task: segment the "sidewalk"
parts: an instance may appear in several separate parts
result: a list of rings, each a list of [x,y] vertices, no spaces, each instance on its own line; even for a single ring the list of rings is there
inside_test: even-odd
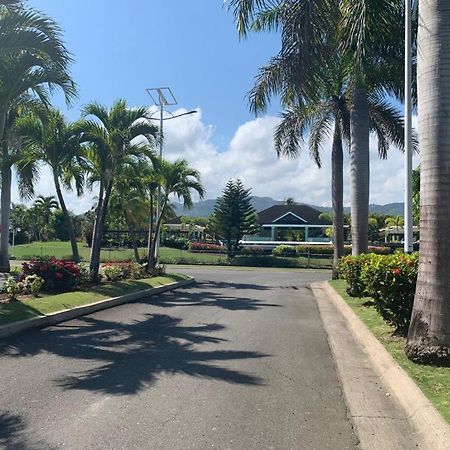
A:
[[[360,440],[361,449],[385,450],[408,449],[445,450],[450,449],[450,443],[444,439],[438,423],[427,422],[424,416],[423,427],[417,426],[417,419],[414,424],[411,418],[416,411],[407,411],[398,400],[399,392],[393,391],[380,375],[380,371],[389,371],[392,367],[385,366],[381,368],[376,366],[373,359],[369,354],[366,342],[361,343],[360,339],[355,339],[354,333],[340,307],[331,297],[325,283],[312,283],[312,289],[316,299],[341,381],[348,410],[348,415]],[[432,411],[429,417],[435,417]]]

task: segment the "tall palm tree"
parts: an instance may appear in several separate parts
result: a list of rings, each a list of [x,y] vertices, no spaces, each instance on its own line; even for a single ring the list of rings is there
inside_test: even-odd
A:
[[[137,165],[140,161],[153,159],[152,145],[157,137],[158,129],[150,123],[147,109],[143,107],[129,108],[124,100],[117,100],[110,109],[96,103],[91,103],[85,106],[83,113],[84,119],[77,124],[77,128],[82,134],[81,141],[90,144],[86,151],[90,174],[88,181],[91,186],[96,183],[99,187],[98,203],[91,250],[90,271],[91,281],[98,281],[102,235],[110,198],[119,170],[124,167]]]
[[[56,110],[50,110],[39,116],[35,114],[28,114],[18,118],[15,125],[16,132],[21,138],[27,156],[23,158],[21,165],[28,159],[32,163],[36,161],[43,162],[50,167],[60,207],[63,213],[71,244],[73,261],[79,262],[79,254],[73,221],[67,208],[62,191],[62,187],[70,191],[74,183],[78,195],[82,195],[84,180],[83,158],[79,135],[72,125],[68,124],[60,111]]]
[[[416,361],[450,364],[450,304],[449,300],[450,284],[450,237],[448,231],[450,227],[449,205],[450,201],[450,137],[448,120],[450,108],[450,3],[442,0],[419,0],[418,68],[418,87],[419,121],[421,152],[420,179],[420,226],[421,236],[418,278],[411,323],[408,335],[406,352],[409,358]]]
[[[183,200],[185,209],[193,207],[192,191],[197,192],[202,199],[205,191],[200,179],[200,173],[189,166],[186,160],[182,159],[174,162],[170,162],[166,160],[159,160],[157,167],[158,173],[160,177],[162,194],[159,213],[156,218],[155,231],[155,236],[159,236],[163,218],[167,208],[171,195]],[[151,271],[155,268],[155,256],[156,238],[151,241],[150,251],[148,257],[148,270]]]
[[[341,18],[340,37],[342,41],[342,50],[348,57],[347,70],[352,93],[350,120],[350,176],[352,231],[352,253],[356,255],[366,252],[368,247],[369,185],[370,173],[369,140],[370,129],[369,98],[370,92],[389,93],[399,94],[401,87],[403,74],[402,57],[403,43],[401,39],[404,14],[401,1],[383,0],[344,0],[340,2]]]
[[[41,215],[42,221],[41,239],[47,242],[48,238],[48,234],[50,226],[50,220],[54,210],[59,209],[59,205],[57,201],[54,196],[45,196],[39,195],[34,203],[35,208],[38,210],[40,215]]]
[[[14,120],[17,115],[18,110],[35,99],[48,106],[49,94],[56,87],[63,91],[68,101],[75,95],[75,86],[67,70],[72,59],[63,44],[59,27],[43,14],[18,7],[7,7],[4,1],[0,6],[0,33],[2,45],[6,43],[5,51],[0,51],[0,144],[1,204],[0,271],[10,271],[8,250],[9,242],[8,235],[10,215],[12,168],[21,161],[21,152],[13,132]],[[28,175],[28,181],[32,180],[36,167],[30,163],[21,165],[20,171]],[[25,196],[32,196],[32,184],[18,185]],[[31,41],[31,35],[40,37]]]

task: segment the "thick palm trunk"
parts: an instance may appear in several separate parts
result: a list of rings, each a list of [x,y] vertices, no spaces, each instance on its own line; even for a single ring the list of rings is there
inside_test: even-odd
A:
[[[11,190],[12,174],[11,167],[8,162],[7,162],[2,165],[1,176],[1,197],[0,201],[1,205],[1,219],[0,242],[0,272],[10,272],[9,251],[9,238],[10,218],[11,196]]]
[[[351,132],[350,165],[351,212],[352,244],[352,255],[358,255],[368,251],[368,226],[369,204],[369,116],[367,93],[367,89],[356,87],[353,94],[353,101],[350,118]]]
[[[342,138],[340,128],[336,121],[333,139],[332,156],[332,196],[333,218],[334,257],[333,255],[333,278],[336,274],[339,260],[344,254],[344,219],[343,196],[343,153]]]
[[[446,0],[421,0],[419,4],[420,11],[419,28],[418,92],[419,104],[419,133],[421,154],[421,184],[420,229],[421,233],[419,271],[411,324],[409,331],[406,351],[409,358],[417,361],[450,364],[450,205],[450,129],[449,125],[450,111],[450,2]]]
[[[77,243],[75,232],[72,220],[66,206],[62,193],[58,177],[54,174],[54,182],[56,191],[60,206],[64,216],[66,225],[68,229],[69,237],[71,243],[72,255],[72,259],[77,263],[80,261]]]

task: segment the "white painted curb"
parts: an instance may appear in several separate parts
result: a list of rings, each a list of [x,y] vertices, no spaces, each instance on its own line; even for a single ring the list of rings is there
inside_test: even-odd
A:
[[[101,301],[80,306],[70,309],[32,318],[18,322],[0,326],[0,338],[12,335],[33,328],[41,328],[60,323],[82,316],[130,302],[149,296],[158,294],[195,283],[195,278],[189,277],[189,279],[167,284],[162,286],[151,288],[112,298],[106,299]]]
[[[355,338],[363,347],[379,375],[394,395],[420,437],[423,448],[433,450],[450,450],[450,426],[437,411],[432,404],[410,377],[395,361],[384,347],[341,297],[327,281],[322,286],[327,294],[338,310],[344,317],[350,330]]]

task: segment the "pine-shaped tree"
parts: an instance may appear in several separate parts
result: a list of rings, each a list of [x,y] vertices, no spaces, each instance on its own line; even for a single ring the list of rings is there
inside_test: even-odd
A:
[[[228,257],[233,258],[239,248],[239,242],[244,235],[254,233],[256,229],[256,212],[251,203],[251,189],[245,189],[242,181],[238,179],[237,181],[229,180],[224,189],[222,195],[217,201],[214,210],[214,218],[216,231],[224,240],[227,246]]]

